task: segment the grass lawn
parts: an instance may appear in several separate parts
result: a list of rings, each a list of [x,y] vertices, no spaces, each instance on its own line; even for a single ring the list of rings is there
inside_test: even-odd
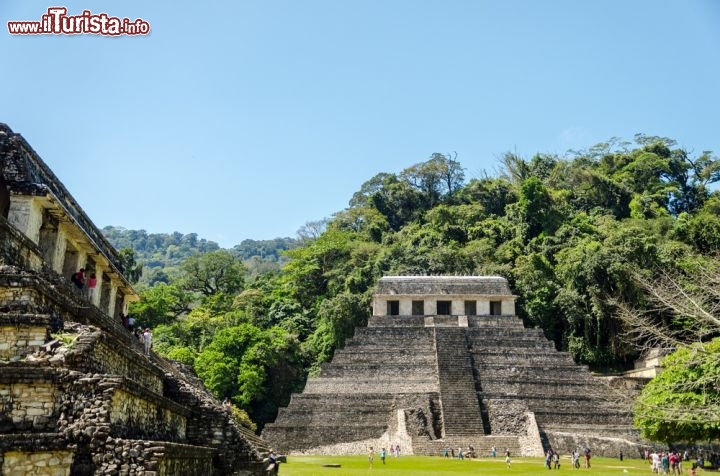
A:
[[[549,475],[562,473],[580,476],[592,474],[594,476],[652,476],[649,464],[638,459],[626,459],[622,462],[617,459],[593,457],[591,469],[572,469],[569,456],[561,458],[561,470],[547,470],[544,466],[544,458],[524,458],[520,457],[513,459],[511,468],[507,468],[503,457],[459,461],[437,457],[413,456],[402,456],[398,458],[387,458],[384,466],[377,455],[371,470],[365,454],[355,456],[288,456],[288,463],[280,466],[280,476],[322,476],[326,475],[345,476],[394,476],[398,475],[411,476],[447,476],[463,474],[499,475],[508,476],[536,476],[544,471]],[[323,464],[340,464],[341,468],[332,468],[322,467]]]

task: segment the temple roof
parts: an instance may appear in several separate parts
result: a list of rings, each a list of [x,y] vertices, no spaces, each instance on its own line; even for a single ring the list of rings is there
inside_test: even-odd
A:
[[[376,295],[481,295],[504,296],[514,296],[506,279],[498,276],[384,276],[379,281]]]

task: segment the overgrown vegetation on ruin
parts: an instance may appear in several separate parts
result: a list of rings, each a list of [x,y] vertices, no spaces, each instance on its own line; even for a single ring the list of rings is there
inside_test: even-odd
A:
[[[690,279],[700,270],[717,268],[720,248],[720,194],[710,186],[720,180],[720,160],[708,152],[688,154],[670,139],[637,135],[634,143],[613,140],[563,158],[542,153],[526,159],[510,153],[502,157],[498,174],[465,180],[465,170],[454,156],[437,154],[398,173],[380,173],[363,184],[348,206],[325,223],[312,223],[303,231],[301,245],[287,252],[283,269],[249,276],[237,255],[220,249],[191,257],[178,266],[177,272],[144,292],[144,300],[132,310],[143,324],[156,326],[156,350],[192,366],[217,397],[230,397],[260,425],[273,418],[278,406],[287,403],[291,391],[299,389],[308,373],[317,370],[369,315],[372,289],[379,276],[397,274],[497,274],[507,277],[519,297],[517,310],[528,326],[540,326],[558,349],[569,350],[577,361],[602,370],[627,368],[639,354],[637,339],[631,339],[619,308],[640,312],[691,341],[709,341],[718,336],[718,329],[699,333],[687,315],[670,313],[656,306],[645,287],[662,272],[678,277],[683,286],[703,285]]]

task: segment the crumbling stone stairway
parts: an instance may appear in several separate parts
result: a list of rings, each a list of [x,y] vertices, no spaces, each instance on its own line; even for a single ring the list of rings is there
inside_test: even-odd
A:
[[[471,359],[467,346],[464,328],[437,327],[435,331],[438,373],[444,426],[443,437],[484,434],[483,422],[476,390]]]

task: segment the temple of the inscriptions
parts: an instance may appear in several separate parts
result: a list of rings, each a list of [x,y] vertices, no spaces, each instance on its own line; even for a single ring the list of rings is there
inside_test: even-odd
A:
[[[525,328],[515,313],[515,298],[505,278],[492,276],[388,276],[380,279],[373,302],[373,314],[367,326],[355,329],[355,333],[314,378],[309,378],[302,393],[293,395],[288,406],[281,409],[275,422],[265,426],[262,437],[284,452],[302,454],[350,454],[366,452],[369,445],[378,448],[399,445],[404,454],[440,455],[444,448],[474,447],[480,454],[487,455],[492,447],[517,455],[540,456],[549,446],[566,454],[577,448],[590,447],[595,454],[617,456],[621,450],[627,455],[638,454],[638,434],[633,428],[626,386],[592,375],[586,367],[575,364],[568,353],[557,351],[540,329]]]
[[[128,303],[139,298],[125,276],[121,258],[66,189],[22,136],[0,123],[0,475],[88,475],[264,475],[263,452],[267,449],[260,439],[236,423],[225,409],[207,392],[197,378],[181,366],[153,354],[145,355],[139,341],[123,326],[119,314],[127,312]],[[97,287],[91,295],[72,284],[69,277],[81,268],[97,276]]]

